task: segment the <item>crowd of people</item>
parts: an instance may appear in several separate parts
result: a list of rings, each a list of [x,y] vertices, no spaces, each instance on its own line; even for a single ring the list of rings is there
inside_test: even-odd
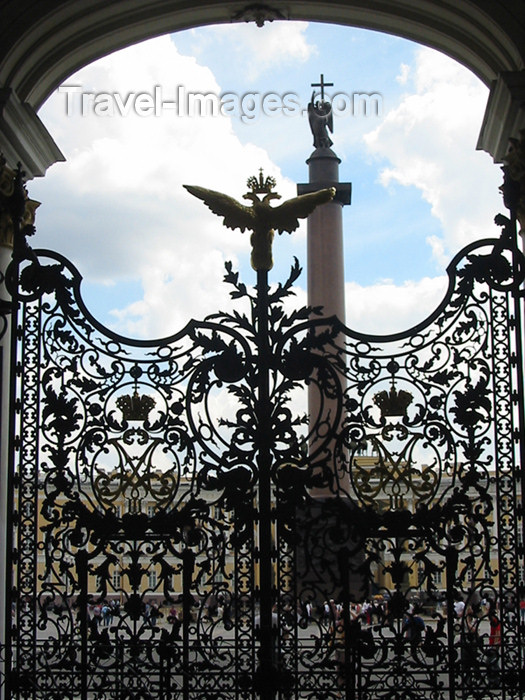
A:
[[[293,601],[273,607],[272,624],[279,631],[280,638],[291,637],[293,626],[306,629],[313,624],[318,626],[333,657],[341,679],[345,677],[349,649],[356,650],[362,658],[373,658],[377,648],[394,635],[398,641],[405,639],[404,654],[433,656],[438,637],[445,637],[445,626],[449,625],[452,615],[458,667],[466,684],[478,683],[480,667],[486,669],[486,680],[490,686],[498,686],[501,670],[502,611],[492,599],[468,600],[457,600],[448,611],[443,601],[430,608],[423,608],[416,600],[400,613],[387,597],[375,596],[359,603],[351,602],[346,610],[341,603],[331,599],[317,605],[310,600],[299,601],[294,606]],[[258,607],[252,599],[242,600],[237,609],[230,596],[219,595],[200,602],[193,600],[191,605],[183,606],[181,601],[142,600],[139,612],[144,625],[153,628],[160,627],[162,635],[169,635],[170,640],[182,639],[184,609],[193,623],[199,618],[212,624],[222,624],[225,630],[232,629],[237,616],[250,610],[255,611],[257,628]],[[127,604],[114,599],[92,600],[88,606],[88,619],[93,639],[100,639],[108,644],[112,626],[123,616],[128,615]],[[525,604],[519,606],[519,620],[523,624],[525,617]],[[57,602],[50,598],[48,606],[53,612]]]
[[[142,605],[142,617],[143,621],[147,626],[154,627],[165,618],[168,624],[173,625],[173,624],[182,623],[182,613],[173,603],[168,609],[156,600],[149,601],[145,600]],[[115,599],[92,602],[88,607],[88,615],[90,620],[98,627],[110,627],[121,614],[121,605],[119,600]]]

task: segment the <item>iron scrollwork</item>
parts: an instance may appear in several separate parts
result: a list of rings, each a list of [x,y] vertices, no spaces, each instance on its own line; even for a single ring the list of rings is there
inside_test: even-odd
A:
[[[233,311],[190,322],[178,335],[156,341],[132,341],[110,332],[93,319],[82,302],[79,272],[59,254],[31,250],[23,238],[9,274],[16,303],[14,377],[17,409],[13,440],[13,497],[17,513],[13,531],[12,626],[6,649],[10,697],[229,699],[310,698],[495,697],[521,698],[523,554],[519,444],[524,415],[519,363],[520,293],[525,267],[515,243],[515,217],[497,219],[503,235],[471,245],[451,261],[447,296],[429,320],[401,335],[366,337],[308,307],[284,311],[301,269],[296,261],[286,282],[270,289],[265,270],[258,270],[256,288],[247,287],[228,263],[225,278],[236,306]]]

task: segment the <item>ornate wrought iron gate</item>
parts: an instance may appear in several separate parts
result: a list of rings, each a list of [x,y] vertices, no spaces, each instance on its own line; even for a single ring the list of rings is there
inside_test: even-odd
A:
[[[516,242],[515,219],[499,217],[502,237],[468,246],[449,266],[450,287],[444,301],[428,321],[405,334],[377,338],[358,334],[308,308],[287,312],[284,304],[300,271],[296,263],[287,282],[269,290],[265,272],[259,272],[256,289],[247,288],[229,266],[224,280],[231,286],[237,310],[189,323],[178,335],[155,342],[130,341],[106,331],[89,314],[81,301],[79,273],[59,254],[28,249],[23,230],[17,233],[10,282],[14,294],[11,463],[10,495],[14,516],[8,528],[12,583],[7,610],[12,623],[5,640],[5,698],[216,700],[376,698],[522,698],[524,641],[523,456],[523,395],[520,293],[524,267]],[[316,412],[307,420],[307,393]]]

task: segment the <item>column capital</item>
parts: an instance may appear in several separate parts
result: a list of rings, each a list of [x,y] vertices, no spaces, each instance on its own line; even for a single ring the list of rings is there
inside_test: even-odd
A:
[[[48,167],[59,160],[64,162],[65,158],[33,108],[29,104],[21,102],[12,88],[0,88],[0,151],[4,156],[9,166],[15,168],[20,162],[27,180],[44,175]]]
[[[336,181],[327,181],[321,183],[317,182],[300,184],[297,185],[297,191],[298,195],[305,194],[332,187],[336,189],[336,193],[333,199],[333,201],[343,205],[351,205],[351,198],[352,184],[348,182],[344,183]]]
[[[0,247],[9,249],[9,256],[13,247],[13,235],[14,229],[10,203],[15,192],[16,172],[7,166],[5,159],[0,152]],[[40,203],[35,200],[31,200],[28,195],[27,189],[23,187],[23,199],[22,203],[23,207],[23,211],[21,221],[22,226],[33,227],[35,220],[35,213]]]
[[[516,213],[520,228],[519,232],[525,242],[525,128],[520,131],[520,138],[509,138],[507,152],[503,159],[505,166],[502,168],[506,176],[510,177],[514,181],[518,183],[519,187],[519,196]],[[504,185],[499,189],[504,190]]]
[[[500,73],[491,86],[490,93],[477,145],[477,149],[486,151],[493,157],[495,162],[499,163],[503,162],[508,149],[509,138],[518,135],[525,126],[525,70],[519,71],[508,71]]]

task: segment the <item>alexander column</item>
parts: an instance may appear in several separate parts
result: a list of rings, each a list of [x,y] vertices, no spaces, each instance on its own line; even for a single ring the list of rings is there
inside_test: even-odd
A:
[[[309,215],[307,222],[307,281],[308,305],[312,307],[322,307],[324,317],[335,316],[345,324],[345,297],[342,207],[351,203],[351,183],[340,183],[339,178],[339,168],[340,160],[331,148],[332,144],[328,131],[333,132],[333,123],[331,105],[325,98],[324,89],[334,84],[325,82],[322,73],[320,83],[312,84],[312,88],[320,88],[320,99],[315,99],[315,89],[308,107],[308,114],[315,149],[306,162],[309,167],[309,183],[297,185],[298,195],[330,187],[335,188],[336,193],[332,201],[322,205]],[[310,437],[310,454],[316,453],[319,446],[323,454],[317,453],[316,458],[330,464],[336,478],[335,491],[348,488],[348,475],[339,472],[335,450],[335,439],[326,445],[322,437],[317,437],[315,431],[316,421],[320,419],[320,409],[325,419],[337,410],[337,406],[325,398],[323,402],[315,385],[311,383],[308,394],[310,425],[313,430]],[[315,489],[311,494],[318,497],[334,496],[334,489]]]
[[[315,89],[308,107],[309,121],[313,136],[314,150],[306,162],[309,167],[309,183],[297,185],[298,195],[330,187],[337,189],[333,201],[317,208],[308,218],[307,227],[307,274],[308,306],[322,306],[325,317],[334,315],[345,323],[344,268],[342,207],[351,203],[351,183],[339,183],[339,168],[340,160],[331,148],[333,144],[327,131],[333,132],[333,123],[331,105],[325,98],[324,89],[334,84],[324,82],[324,77],[321,73],[320,83],[311,85],[314,89],[320,87],[320,100],[315,100]]]

